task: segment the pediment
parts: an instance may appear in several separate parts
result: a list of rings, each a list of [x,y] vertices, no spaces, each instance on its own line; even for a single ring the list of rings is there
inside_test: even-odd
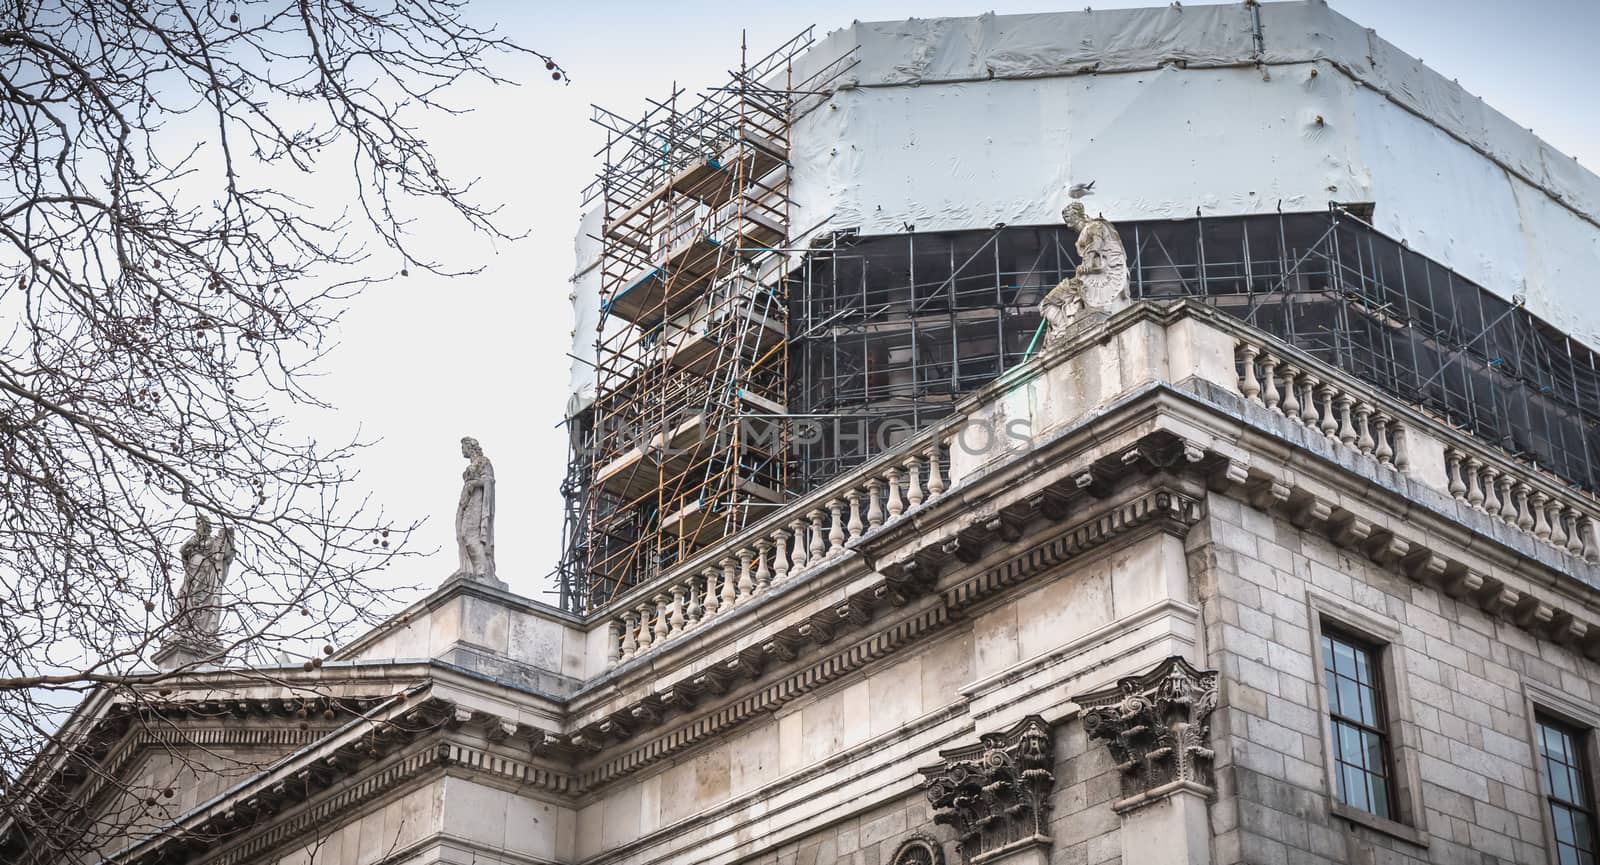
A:
[[[25,819],[25,831],[13,824],[0,840],[0,860],[35,863],[75,860],[160,834],[189,813],[269,773],[396,696],[403,683],[370,682],[367,693],[345,687],[341,695],[264,696],[291,690],[284,687],[233,689],[224,697],[165,696],[136,692],[114,699],[103,697],[74,720],[76,748],[46,756],[50,771],[32,779],[36,792],[29,800],[37,806]]]

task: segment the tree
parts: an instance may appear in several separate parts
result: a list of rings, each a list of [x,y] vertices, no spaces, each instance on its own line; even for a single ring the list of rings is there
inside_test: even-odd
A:
[[[555,62],[470,21],[463,0],[13,0],[0,14],[0,140],[7,180],[0,190],[0,438],[0,783],[20,776],[84,692],[124,689],[131,699],[172,673],[150,673],[150,656],[182,623],[173,595],[184,575],[175,550],[197,513],[236,533],[237,559],[213,610],[231,639],[204,661],[275,666],[280,648],[330,638],[381,609],[370,576],[404,550],[408,529],[347,492],[356,445],[299,440],[280,418],[289,404],[321,405],[305,386],[348,300],[368,285],[416,270],[460,274],[414,248],[414,221],[451,215],[492,236],[505,237],[488,209],[445,172],[416,126],[422,116],[461,110],[443,100],[464,80],[505,83],[488,65],[497,54],[531,54],[557,82],[566,76]],[[6,789],[4,820],[39,819]],[[307,202],[310,192],[353,202],[336,214]],[[44,833],[70,844],[70,820]]]

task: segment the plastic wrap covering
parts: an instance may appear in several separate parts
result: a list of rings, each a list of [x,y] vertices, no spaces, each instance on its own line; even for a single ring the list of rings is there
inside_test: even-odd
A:
[[[794,225],[825,232],[850,227],[867,234],[977,229],[1000,223],[1055,225],[1071,185],[1095,181],[1086,205],[1116,221],[1317,209],[1330,201],[1375,202],[1375,225],[1507,298],[1525,292],[1535,313],[1600,346],[1600,318],[1586,304],[1600,250],[1600,179],[1438,73],[1318,2],[1074,12],[854,24],[832,34],[810,52],[820,60],[854,49],[857,62],[826,105],[800,119],[792,139]]]
[[[600,275],[599,270],[601,246],[597,238],[601,229],[600,211],[597,206],[582,214],[574,243],[577,266],[571,280],[572,288],[569,297],[573,307],[574,325],[571,334],[568,418],[588,407],[594,399],[596,379],[596,330],[600,317]]]

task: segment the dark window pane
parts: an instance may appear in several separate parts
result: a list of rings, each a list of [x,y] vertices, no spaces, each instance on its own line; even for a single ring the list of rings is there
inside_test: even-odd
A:
[[[1375,726],[1378,722],[1378,714],[1375,691],[1371,688],[1363,685],[1359,687],[1361,720],[1365,723]]]
[[[1365,782],[1365,775],[1356,767],[1344,764],[1343,769],[1344,777],[1342,782],[1347,797],[1344,803],[1364,811],[1370,811]]]
[[[1357,694],[1358,686],[1354,680],[1340,676],[1339,681],[1339,703],[1337,710],[1339,714],[1346,715],[1361,721],[1360,700]]]
[[[1552,831],[1557,844],[1558,861],[1562,862],[1585,863],[1592,862],[1596,844],[1593,820],[1588,804],[1591,800],[1582,743],[1585,732],[1545,717],[1538,717],[1537,722],[1537,736],[1541,757],[1540,763],[1548,800]]]
[[[1386,782],[1382,776],[1368,774],[1366,778],[1368,786],[1368,793],[1372,805],[1371,810],[1375,815],[1387,819],[1391,819]]]
[[[1370,648],[1340,636],[1325,634],[1322,641],[1324,672],[1334,739],[1337,797],[1342,803],[1387,819],[1393,819],[1388,746],[1380,691],[1377,682],[1376,660]]]

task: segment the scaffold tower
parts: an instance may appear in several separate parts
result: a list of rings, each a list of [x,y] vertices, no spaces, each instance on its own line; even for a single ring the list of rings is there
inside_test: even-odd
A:
[[[788,361],[784,289],[791,224],[789,136],[795,120],[825,99],[827,89],[853,61],[847,56],[798,68],[795,60],[817,42],[809,28],[767,55],[752,61],[741,39],[740,64],[727,83],[692,97],[676,85],[666,100],[652,100],[640,120],[628,120],[596,105],[592,119],[607,131],[600,172],[585,194],[585,206],[601,208],[600,316],[596,332],[596,399],[584,417],[572,419],[574,452],[563,491],[569,497],[567,547],[561,571],[563,605],[586,610],[782,504],[788,489],[786,460]]]

